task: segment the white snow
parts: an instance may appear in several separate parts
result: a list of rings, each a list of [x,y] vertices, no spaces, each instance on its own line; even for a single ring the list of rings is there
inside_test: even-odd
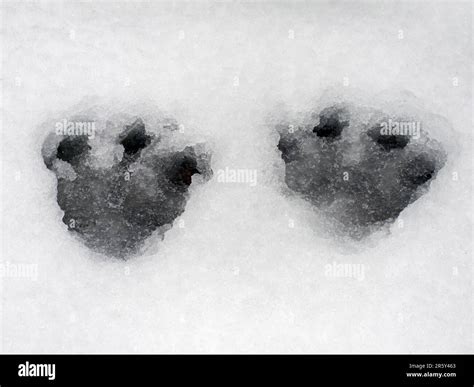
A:
[[[3,25],[2,238],[2,265],[36,265],[38,278],[1,271],[1,350],[5,352],[338,352],[433,352],[456,353],[472,351],[472,88],[471,4],[424,2],[414,4],[393,2],[289,3],[144,3],[140,2],[38,3],[3,2]],[[213,149],[212,170],[257,170],[257,184],[230,183],[216,179],[192,187],[186,210],[162,241],[150,240],[149,254],[124,262],[93,254],[68,231],[56,200],[56,176],[44,166],[41,151],[47,128],[39,126],[79,103],[95,101],[99,104],[118,98],[139,105],[150,100],[181,123],[185,135],[205,140]],[[391,235],[377,234],[362,244],[346,245],[317,231],[325,226],[313,207],[284,191],[283,163],[276,148],[278,136],[272,125],[283,112],[309,113],[327,87],[362,91],[360,98],[401,88],[417,95],[431,111],[446,117],[454,129],[444,142],[450,158],[427,194],[408,207],[391,227]],[[364,268],[364,277],[335,275],[327,268],[343,264]],[[117,112],[134,115],[135,111]]]

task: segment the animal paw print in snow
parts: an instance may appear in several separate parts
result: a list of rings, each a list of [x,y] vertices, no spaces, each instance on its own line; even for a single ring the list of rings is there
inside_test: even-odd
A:
[[[57,181],[57,201],[64,214],[62,220],[71,232],[76,233],[89,248],[110,256],[125,258],[138,252],[146,239],[156,232],[161,236],[184,211],[189,194],[188,189],[193,182],[193,176],[201,175],[202,181],[209,179],[212,173],[210,166],[210,154],[203,144],[178,147],[171,142],[177,126],[174,121],[146,123],[141,117],[134,117],[106,120],[102,123],[106,130],[88,132],[91,123],[97,127],[102,124],[85,116],[77,115],[66,121],[64,126],[48,136],[43,145],[43,159],[48,169],[56,173]]]
[[[285,163],[285,181],[288,187],[318,208],[336,222],[337,228],[357,239],[367,235],[376,227],[388,222],[393,222],[406,207],[422,195],[445,163],[447,155],[439,142],[431,138],[420,120],[413,116],[388,112],[377,109],[357,106],[343,102],[339,102],[330,105],[313,114],[300,125],[291,126],[292,130],[288,130],[288,125],[280,125],[278,129],[280,134],[278,148]]]

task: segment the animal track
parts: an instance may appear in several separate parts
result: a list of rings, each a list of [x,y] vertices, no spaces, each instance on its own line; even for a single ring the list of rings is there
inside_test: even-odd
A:
[[[210,167],[210,154],[202,144],[174,149],[170,142],[165,140],[173,137],[172,125],[162,125],[150,132],[142,118],[134,118],[124,125],[108,121],[104,124],[108,129],[95,133],[93,137],[86,134],[61,134],[51,133],[44,142],[42,152],[46,167],[55,172],[57,179],[57,201],[64,214],[62,221],[92,249],[110,256],[124,258],[139,252],[145,240],[155,232],[163,236],[166,230],[170,228],[174,220],[184,212],[188,196],[188,189],[192,182],[193,176],[200,175],[204,181],[210,178],[212,171]]]
[[[406,207],[424,193],[438,172],[445,164],[446,154],[438,141],[431,139],[419,121],[414,120],[411,116],[403,117],[375,109],[356,106],[339,102],[322,109],[318,114],[314,114],[294,130],[295,126],[279,125],[278,130],[280,134],[278,148],[285,163],[285,182],[289,188],[320,209],[336,222],[336,228],[356,239],[366,236],[376,227],[384,223],[394,221]]]

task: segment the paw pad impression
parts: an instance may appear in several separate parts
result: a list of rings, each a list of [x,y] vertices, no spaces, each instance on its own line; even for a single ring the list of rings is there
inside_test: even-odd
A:
[[[178,140],[177,125],[174,119],[161,117],[161,113],[144,114],[145,118],[122,114],[107,116],[107,112],[91,109],[83,113],[76,114],[55,123],[55,128],[47,137],[43,144],[42,153],[45,164],[57,177],[57,201],[64,214],[62,220],[71,232],[76,233],[88,247],[98,252],[114,257],[125,258],[139,252],[147,238],[157,232],[162,238],[166,230],[170,228],[174,220],[184,212],[189,193],[188,189],[197,175],[203,182],[211,178],[210,153],[204,144],[186,145]]]
[[[340,100],[331,103],[295,124],[277,126],[280,136],[278,147],[285,165],[285,182],[288,187],[315,206],[336,222],[336,228],[357,239],[367,235],[379,225],[393,222],[407,206],[421,196],[446,162],[446,154],[440,142],[430,137],[430,126],[434,121],[416,112],[398,108],[392,110],[388,107],[377,108],[355,105]]]

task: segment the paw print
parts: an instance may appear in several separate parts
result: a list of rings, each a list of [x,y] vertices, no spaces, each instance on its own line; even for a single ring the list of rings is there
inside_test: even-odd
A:
[[[289,188],[319,209],[327,216],[335,221],[336,229],[356,239],[366,236],[383,224],[393,222],[408,205],[418,199],[428,189],[431,182],[446,162],[446,154],[439,141],[431,138],[421,121],[409,114],[403,114],[342,102],[336,102],[302,120],[296,131],[285,130],[287,125],[277,126],[280,136],[278,147],[285,165],[285,182]]]
[[[57,201],[64,214],[62,221],[91,249],[110,256],[126,258],[139,252],[147,238],[157,232],[161,237],[172,225],[174,220],[184,212],[189,194],[188,190],[193,181],[193,176],[200,175],[205,182],[213,174],[210,165],[210,153],[203,144],[189,145],[178,148],[170,142],[174,135],[173,130],[174,124],[147,123],[140,117],[107,120],[102,123],[92,120],[98,126],[102,125],[105,129],[91,133],[75,130],[79,127],[85,128],[84,117],[77,116],[67,121],[68,130],[51,133],[44,142],[42,152],[46,167],[55,173],[57,180]]]

